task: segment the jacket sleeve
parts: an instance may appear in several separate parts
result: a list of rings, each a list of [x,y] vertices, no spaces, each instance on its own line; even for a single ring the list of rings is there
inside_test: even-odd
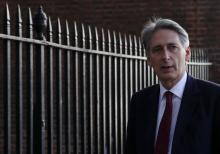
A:
[[[213,136],[213,140],[212,140],[213,142],[212,147],[213,145],[212,152],[215,153],[220,153],[220,90],[219,88],[219,93],[217,98],[216,101],[215,107],[214,118],[213,133],[212,138]]]

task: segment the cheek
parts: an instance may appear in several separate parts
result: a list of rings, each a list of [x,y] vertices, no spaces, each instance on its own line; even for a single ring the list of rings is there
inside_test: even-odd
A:
[[[151,67],[153,67],[155,69],[159,67],[159,62],[156,60],[151,60],[149,63]]]

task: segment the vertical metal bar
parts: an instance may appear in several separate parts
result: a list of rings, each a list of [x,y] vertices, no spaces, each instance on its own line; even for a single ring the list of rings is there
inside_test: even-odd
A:
[[[148,87],[152,85],[151,82],[151,68],[148,64],[147,67],[147,78],[148,84],[147,82]],[[147,50],[146,52],[148,52]],[[148,59],[147,58],[147,60],[148,60]]]
[[[90,130],[90,153],[94,153],[94,132],[93,127],[94,129],[93,120],[94,119],[93,112],[94,114],[93,108],[94,100],[93,96],[94,94],[93,92],[94,86],[93,69],[93,55],[91,52],[89,55],[89,83],[90,87],[89,85],[89,102],[90,110],[89,108],[90,114],[90,128],[89,126]],[[90,26],[88,26],[89,34],[89,49],[91,50],[93,49],[92,42],[92,35]]]
[[[29,154],[33,154],[33,122],[33,116],[34,110],[33,112],[34,96],[34,84],[33,79],[34,81],[33,64],[33,44],[30,43],[28,48],[29,52],[29,59],[30,57],[29,64],[30,62],[29,67],[30,74],[29,85],[29,115],[28,119],[29,118],[28,135],[28,152]],[[33,39],[33,25],[32,16],[30,8],[28,10],[28,22],[29,38]]]
[[[40,84],[41,90],[40,89],[41,93],[41,101],[40,108],[41,114],[40,112],[41,118],[41,147],[40,145],[41,149],[41,154],[45,154],[45,90],[46,92],[45,87],[45,69],[44,71],[45,63],[45,56],[44,45],[42,45],[40,46],[41,62],[41,77],[40,82],[41,80],[41,86]]]
[[[62,118],[62,114],[63,98],[62,94],[63,88],[62,90],[63,85],[62,68],[62,50],[60,49],[58,49],[58,91],[59,95],[58,93],[59,98],[58,103],[58,133],[58,150],[57,150],[59,154],[62,154],[63,136],[62,133],[62,123],[63,125]],[[61,27],[60,20],[58,17],[58,23],[57,21],[58,27],[58,44],[62,44],[61,33]]]
[[[197,76],[200,80],[201,78],[202,73],[201,75],[202,72],[201,71],[201,66],[200,65],[196,65],[198,66],[198,73],[197,71],[198,76]],[[200,63],[201,61],[200,49],[198,49],[198,52],[197,63]]]
[[[5,108],[5,136],[4,134],[5,140],[5,147],[4,145],[5,150],[5,154],[11,154],[11,96],[12,98],[11,89],[11,42],[10,40],[6,40],[6,71],[7,79],[6,77],[7,83],[6,88],[7,86],[7,88]],[[11,31],[11,24],[9,11],[8,4],[6,4],[6,34],[9,35],[10,35]]]
[[[151,68],[151,85],[155,84],[154,83],[154,71],[152,67]]]
[[[207,63],[205,66],[205,71],[204,69],[205,73],[204,71],[205,75],[205,80],[209,80],[209,76],[208,78],[209,72],[209,67]],[[207,55],[206,55],[204,51],[205,56],[204,54],[205,62],[209,62],[208,59]]]
[[[120,118],[119,122],[120,122],[119,132],[120,136],[120,151],[119,153],[123,154],[124,152],[124,126],[123,121],[124,113],[123,106],[125,105],[124,102],[123,90],[124,92],[123,85],[124,85],[123,78],[124,75],[122,74],[124,73],[123,68],[123,61],[122,57],[120,57],[120,61],[118,62],[120,62],[119,67],[120,67],[119,71],[120,77],[119,83],[120,81],[120,87],[119,85],[120,91],[119,99],[120,109],[119,107]],[[122,54],[122,40],[121,33],[119,33],[119,53]]]
[[[190,75],[191,73],[191,69],[189,64],[187,64],[187,71]],[[192,54],[191,57],[189,61],[190,63],[192,56]],[[191,51],[192,51],[192,50],[191,49]]]
[[[144,61],[143,60],[139,60],[139,71],[140,69],[139,76],[139,82],[140,80],[139,85],[139,89],[143,89],[143,68],[142,67],[144,63],[143,64]],[[139,49],[138,47],[139,55],[141,57],[143,57],[142,52],[142,46],[140,38],[138,38]]]
[[[195,72],[195,77],[198,78],[198,67],[199,66],[195,65],[196,70],[195,70],[194,74]],[[197,64],[198,60],[198,50],[197,48],[196,53],[195,61]]]
[[[207,66],[206,63],[203,67],[203,79],[206,80],[208,79],[206,77],[208,72],[206,70]],[[208,62],[206,60],[208,59],[207,55],[205,55],[204,49],[201,49],[202,51],[201,55],[202,53],[202,59],[203,63],[204,63]]]
[[[70,107],[71,107],[70,103],[71,105],[71,61],[70,52],[69,50],[65,51],[67,52],[67,132],[66,136],[67,142],[66,140],[67,144],[67,154],[70,154],[71,152],[71,138],[70,133],[71,135],[71,112]],[[67,20],[66,23],[66,45],[69,46],[70,46],[70,39],[69,26]]]
[[[189,70],[188,68],[189,75],[190,74],[192,74],[192,67],[189,63],[188,65]],[[193,49],[191,52],[191,57],[189,61],[190,63],[192,61],[192,57],[193,53],[192,54]]]
[[[151,74],[150,69],[151,69],[149,65],[147,65],[147,86],[149,87],[151,84],[151,75],[150,72]]]
[[[196,75],[197,73],[197,78],[200,78],[201,76],[200,72],[201,74],[200,69],[200,65],[197,65],[197,71]],[[200,61],[200,49],[198,49],[197,56],[197,63],[201,62]]]
[[[148,67],[150,65],[146,64],[148,63],[148,60],[149,59],[143,61],[143,83],[144,85],[142,86],[147,87],[149,83],[148,81],[148,77],[146,76],[149,76]],[[143,44],[142,46],[142,50],[143,56],[147,58],[147,51],[143,48]]]
[[[208,80],[208,73],[209,75],[208,67],[210,67],[206,64],[204,67],[205,80]],[[206,53],[203,49],[203,56],[205,64],[207,61],[208,63],[208,55],[206,55]]]
[[[155,74],[156,85],[157,83],[158,85],[159,81],[158,76]]]
[[[199,67],[199,78],[202,79],[203,78],[202,65],[198,65]],[[199,62],[202,62],[201,51],[201,49],[199,49]]]
[[[201,49],[202,62],[205,63],[206,63],[206,58],[204,54],[205,54],[203,49]],[[203,75],[203,79],[206,80],[206,73],[205,68],[206,70],[206,65],[203,65],[202,67]],[[208,57],[207,56],[207,58],[208,58]]]
[[[194,75],[197,79],[198,77],[198,73],[197,75],[198,71],[198,66],[197,65],[193,65],[195,66],[195,70]],[[196,48],[196,52],[194,53],[196,53],[195,58],[195,63],[199,62],[198,61],[198,50]]]
[[[196,76],[195,75],[196,69],[196,65],[192,64],[193,69],[192,70],[192,74],[195,78]],[[196,62],[196,51],[197,53],[196,48],[193,53],[193,62]]]
[[[109,104],[108,108],[109,118],[109,123],[108,127],[109,131],[109,152],[107,153],[112,154],[113,154],[113,150],[112,139],[113,135],[112,137],[112,75],[111,77],[112,73],[112,58],[110,55],[108,58],[108,68],[109,72],[108,77],[109,75],[108,81],[109,87],[108,85],[109,89]],[[109,29],[108,32],[108,48],[109,52],[112,52],[111,43],[111,37]]]
[[[125,80],[125,89],[124,87],[125,91],[125,124],[124,122],[125,126],[127,126],[128,116],[128,108],[129,98],[129,94],[128,87],[129,89],[128,84],[128,58],[125,58],[125,78],[124,76]],[[128,36],[124,35],[124,45],[125,55],[128,55],[128,50],[127,37]],[[126,128],[124,130],[126,133]]]
[[[86,154],[87,152],[88,141],[87,132],[87,127],[88,129],[87,123],[88,119],[87,118],[87,111],[88,113],[87,108],[87,77],[86,79],[87,75],[86,65],[87,63],[87,57],[86,53],[83,53],[83,67],[82,65],[83,69],[83,127],[84,125],[83,130],[83,151],[84,149],[83,153]],[[82,36],[83,44],[82,48],[86,48],[85,31],[84,25],[82,23]]]
[[[104,153],[102,152],[101,151],[101,130],[100,130],[101,128],[100,117],[103,117],[103,115],[101,115],[100,110],[100,57],[97,53],[96,58],[96,75],[97,85],[96,89],[97,93],[97,107],[96,105],[97,112],[96,117],[97,115],[97,126],[96,124],[97,130],[97,153]],[[97,28],[95,26],[95,33],[96,45],[96,49],[97,51],[101,50],[99,48],[99,40]]]
[[[190,73],[193,77],[193,70],[194,68],[192,64],[190,64]],[[194,62],[194,51],[193,49],[192,55],[191,62]]]
[[[190,61],[192,62],[193,60],[193,51],[192,49]],[[189,64],[190,73],[192,76],[192,65]]]
[[[134,82],[135,86],[135,92],[139,91],[138,90],[138,59],[135,59],[135,80],[134,78],[135,84]],[[137,45],[137,39],[135,35],[134,34],[133,40],[134,38],[134,53],[135,51],[134,55],[137,56],[138,55],[137,52],[138,54]]]
[[[134,81],[133,76],[133,59],[131,58],[129,62],[130,62],[130,93],[129,97],[130,99],[134,91],[133,88],[133,79]],[[132,55],[134,54],[132,52],[133,48],[131,36],[130,34],[129,37],[129,52],[130,50],[129,54]]]
[[[44,154],[45,152],[45,105],[45,82],[46,84],[45,77],[45,56],[44,45],[40,45],[40,44],[36,46],[37,52],[39,53],[37,56],[37,64],[41,65],[39,66],[41,67],[36,67],[37,79],[36,82],[36,93],[37,91],[36,101],[34,107],[34,127],[36,127],[36,129],[34,129],[34,146],[34,153]],[[45,13],[43,11],[42,7],[40,7],[35,17],[35,26],[37,34],[37,38],[40,40],[44,40],[45,38],[43,34],[43,29],[46,28],[46,24],[44,24],[47,18],[46,17]],[[43,23],[43,24],[39,24],[39,23]]]
[[[16,150],[18,154],[22,154],[23,132],[23,98],[23,62],[22,55],[23,57],[22,48],[22,42],[18,42],[17,44],[18,54],[18,76],[19,84],[18,82],[19,97],[17,107],[18,110],[17,115],[17,146],[17,150]],[[17,20],[18,30],[17,32],[19,37],[22,37],[22,19],[21,14],[20,7],[18,4],[18,15]]]
[[[201,49],[201,54],[203,64],[204,63],[206,63],[205,57],[206,58],[204,54],[205,54],[203,49]],[[203,65],[202,68],[203,75],[203,79],[206,80],[206,75],[205,68],[206,70],[206,65]],[[208,58],[208,57],[207,56],[207,58]]]
[[[194,69],[193,65],[190,64],[190,72],[193,77],[193,69]],[[191,57],[191,62],[194,62],[194,50],[192,50],[192,57],[191,55],[192,59]]]
[[[204,75],[203,70],[204,65],[199,65],[200,67],[200,79],[204,79]],[[203,63],[204,63],[202,53],[202,49],[199,49],[199,51],[200,55],[199,53],[200,60],[199,61]]]
[[[76,111],[75,115],[76,117],[76,123],[75,127],[76,131],[76,148],[75,150],[76,154],[80,153],[81,152],[80,148],[81,150],[81,130],[80,125],[81,127],[80,113],[80,109],[79,94],[80,94],[79,91],[79,72],[78,74],[79,70],[79,54],[76,50],[75,55],[75,89],[76,87],[75,92],[75,100],[76,104],[75,105]],[[77,26],[76,22],[74,22],[75,38],[75,46],[78,47],[78,33]]]
[[[54,104],[53,106],[54,102],[54,93],[53,82],[54,78],[53,71],[53,48],[51,47],[49,47],[49,55],[50,59],[49,57],[50,68],[49,72],[50,78],[50,96],[49,109],[48,107],[49,113],[49,118],[48,135],[48,150],[49,154],[53,154],[54,153],[53,144],[54,144],[53,137],[54,133],[53,128],[54,127],[53,116],[54,111],[53,110]],[[48,21],[49,29],[49,41],[52,42],[53,42],[53,33],[51,21],[50,16]]]
[[[194,74],[197,79],[198,77],[198,66],[196,64],[195,67],[196,68]],[[198,61],[198,50],[196,50],[195,62],[197,63]]]
[[[208,64],[206,67],[206,79],[209,80],[209,73],[211,72],[209,70],[210,68]],[[207,58],[206,61],[207,62],[209,62],[209,58]],[[207,54],[207,50],[205,53]],[[206,57],[208,56],[204,56]]]
[[[44,154],[45,152],[45,69],[44,71],[45,63],[45,58],[44,45],[37,45],[37,52],[40,54],[37,56],[37,60],[40,67],[37,67],[36,73],[38,73],[37,78],[36,84],[37,90],[36,88],[37,94],[36,99],[37,99],[34,106],[34,118],[35,116],[34,123],[34,128],[36,127],[34,135],[34,149],[34,153]]]
[[[194,69],[194,68],[192,64],[190,66],[191,75],[193,76],[194,74],[193,75]],[[194,52],[195,50],[192,51],[192,56],[191,61],[194,62],[194,54],[195,56]]]
[[[117,77],[118,73],[118,68],[117,57],[114,57],[114,123],[115,121],[114,130],[115,128],[114,132],[115,132],[114,137],[115,143],[114,141],[115,152],[114,150],[115,154],[119,153],[118,152],[118,75]],[[113,35],[113,41],[114,47],[114,51],[117,55],[117,43],[116,34],[114,30]]]
[[[102,100],[103,106],[102,110],[103,112],[102,111],[103,117],[103,135],[102,133],[103,137],[103,148],[104,148],[102,152],[102,153],[106,154],[107,153],[106,149],[107,151],[107,140],[106,135],[107,137],[106,129],[107,131],[106,122],[107,124],[106,111],[106,98],[107,100],[106,95],[106,57],[104,54],[102,57],[103,68],[102,66],[102,78],[103,82],[102,86],[103,96]],[[106,49],[105,50],[106,43],[104,30],[102,27],[102,50],[105,51]]]

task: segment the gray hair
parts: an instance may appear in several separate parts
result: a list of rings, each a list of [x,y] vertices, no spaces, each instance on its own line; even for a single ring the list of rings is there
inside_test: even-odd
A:
[[[184,28],[179,25],[179,24],[172,20],[168,19],[156,18],[152,18],[154,19],[149,20],[145,26],[144,26],[142,31],[141,34],[141,39],[144,46],[148,53],[150,47],[150,43],[152,35],[158,30],[161,29],[166,29],[171,30],[177,32],[178,35],[181,43],[183,46],[183,47],[187,48],[189,45],[189,39],[188,34]]]

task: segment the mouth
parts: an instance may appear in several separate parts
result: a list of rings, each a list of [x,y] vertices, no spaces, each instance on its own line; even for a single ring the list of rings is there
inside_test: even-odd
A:
[[[173,66],[162,66],[161,69],[162,70],[166,72],[168,72],[172,70]]]

